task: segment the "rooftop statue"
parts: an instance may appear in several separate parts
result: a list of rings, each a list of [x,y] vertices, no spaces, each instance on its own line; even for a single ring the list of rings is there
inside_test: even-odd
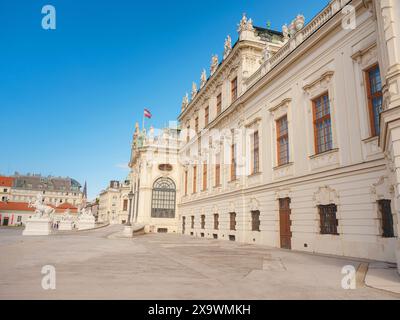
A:
[[[211,75],[213,75],[217,69],[218,67],[219,62],[218,59],[218,55],[214,55],[212,56],[211,67]]]
[[[183,99],[182,104],[182,111],[185,110],[189,103],[189,97],[187,92]]]
[[[197,91],[197,86],[195,82],[193,82],[192,87],[191,97],[192,99],[193,100],[197,94],[198,90]]]
[[[284,24],[282,27],[282,31],[284,38],[285,43],[288,39],[289,41],[289,29],[287,25],[288,24]]]
[[[229,55],[232,50],[232,41],[230,36],[228,35],[226,39],[225,38],[224,51],[224,58],[225,60],[228,55]]]
[[[207,79],[206,70],[203,69],[201,76],[201,81],[200,88],[203,88],[207,81]]]
[[[263,60],[264,62],[269,60],[270,59],[272,55],[271,53],[269,44],[267,43],[263,50]]]
[[[243,17],[238,26],[238,32],[240,33],[244,31],[253,31],[254,29],[252,19],[247,19],[246,15],[247,14],[243,13]]]

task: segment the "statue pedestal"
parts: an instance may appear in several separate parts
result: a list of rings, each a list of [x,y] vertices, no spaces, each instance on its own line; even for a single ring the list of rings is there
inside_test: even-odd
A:
[[[95,227],[95,218],[86,218],[86,217],[83,219],[79,219],[77,224],[78,228],[78,230],[87,230],[94,229]]]
[[[42,236],[49,235],[51,232],[50,218],[39,218],[33,217],[27,220],[25,228],[22,234],[24,236]]]
[[[72,221],[61,221],[59,225],[59,226],[58,230],[61,231],[72,231],[73,227],[72,229]]]

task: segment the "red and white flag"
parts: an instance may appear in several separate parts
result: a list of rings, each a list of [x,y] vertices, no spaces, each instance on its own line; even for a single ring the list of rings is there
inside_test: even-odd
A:
[[[152,118],[152,114],[151,113],[148,109],[144,109],[144,117],[149,118],[147,119],[151,119]]]

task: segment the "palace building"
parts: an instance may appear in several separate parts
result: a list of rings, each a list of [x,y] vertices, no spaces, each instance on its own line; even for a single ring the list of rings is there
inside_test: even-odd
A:
[[[179,145],[162,144],[157,153],[151,153],[153,141],[136,130],[131,160],[132,176],[135,193],[133,221],[144,223],[150,231],[180,232],[188,236],[235,241],[310,252],[397,262],[400,258],[399,226],[400,138],[400,2],[395,0],[331,0],[318,15],[305,24],[303,16],[299,15],[279,32],[254,26],[253,21],[244,15],[238,27],[238,41],[232,46],[230,36],[226,38],[223,59],[213,55],[209,78],[203,70],[199,89],[193,83],[191,99],[186,94],[178,120],[181,126]],[[163,156],[163,160],[156,166],[150,160]]]

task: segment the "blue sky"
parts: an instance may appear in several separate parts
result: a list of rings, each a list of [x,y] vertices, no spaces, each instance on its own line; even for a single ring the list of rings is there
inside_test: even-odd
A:
[[[0,174],[29,173],[73,177],[82,183],[87,179],[90,198],[94,197],[113,179],[124,179],[128,172],[124,166],[129,161],[131,140],[135,122],[142,119],[143,108],[149,108],[153,114],[153,120],[146,122],[158,128],[177,117],[184,92],[190,92],[192,81],[198,82],[203,68],[208,72],[212,53],[222,56],[224,40],[229,33],[235,42],[237,38],[236,28],[244,11],[253,20],[255,25],[265,27],[269,20],[273,29],[281,30],[282,24],[289,23],[299,13],[303,13],[308,21],[327,4],[328,0],[299,1],[295,0],[276,1],[266,0],[204,0],[200,1],[166,0],[131,1],[125,0],[48,0],[44,1],[24,0],[1,0],[0,5],[0,112],[1,123]],[[45,30],[41,28],[41,9],[46,3],[56,7],[57,30]]]

